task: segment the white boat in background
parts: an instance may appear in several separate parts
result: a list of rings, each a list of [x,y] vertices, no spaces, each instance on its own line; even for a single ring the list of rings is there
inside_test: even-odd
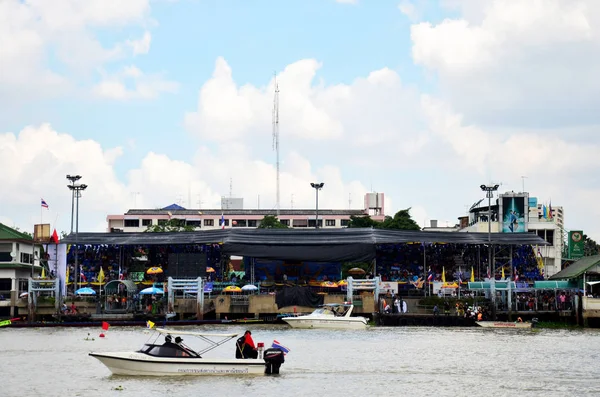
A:
[[[354,306],[351,304],[327,304],[314,310],[311,314],[292,317],[285,317],[281,319],[293,328],[308,329],[366,329],[368,325],[368,318],[356,316],[351,316]]]
[[[250,375],[279,374],[279,368],[284,361],[284,354],[282,350],[270,348],[264,351],[264,359],[233,358],[229,359],[204,359],[201,355],[235,338],[239,334],[214,334],[154,329],[158,334],[153,343],[146,343],[139,351],[131,352],[93,352],[88,355],[100,360],[114,375],[158,376],[189,375]],[[196,351],[185,345],[180,335],[185,335],[197,337],[210,345],[205,349]],[[155,341],[161,336],[165,336],[165,342],[161,344]],[[236,344],[236,350],[240,347]]]
[[[510,322],[488,321],[478,321],[475,323],[479,326],[486,328],[493,328],[516,329],[531,329],[534,323],[526,322]]]

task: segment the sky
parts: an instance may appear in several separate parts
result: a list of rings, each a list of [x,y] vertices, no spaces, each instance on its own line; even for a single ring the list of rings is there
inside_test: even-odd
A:
[[[544,204],[564,207],[566,230],[581,230],[600,241],[599,205],[600,135],[600,1],[588,0],[213,0],[1,0],[0,11],[0,222],[31,232],[35,223],[49,223],[60,232],[70,230],[71,200],[66,174],[79,174],[88,187],[79,201],[79,230],[106,231],[108,214],[122,214],[132,208],[162,208],[174,202],[188,208],[220,208],[221,196],[243,197],[245,208],[276,208],[276,156],[273,150],[272,125],[275,79],[279,88],[281,208],[314,208],[315,194],[310,182],[325,182],[319,197],[319,208],[361,209],[365,192],[385,192],[386,215],[410,207],[413,218],[422,226],[434,218],[442,225],[454,225],[473,203],[484,197],[479,185],[498,182],[501,192],[526,190]],[[41,208],[42,197],[50,208]]]

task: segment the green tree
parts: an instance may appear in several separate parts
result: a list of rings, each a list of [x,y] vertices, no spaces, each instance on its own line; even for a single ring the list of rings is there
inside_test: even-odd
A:
[[[385,220],[377,227],[384,229],[409,230],[422,230],[419,226],[412,218],[410,214],[410,208],[398,211],[393,217],[386,216]]]
[[[288,226],[280,222],[276,216],[270,215],[266,215],[261,221],[259,226],[258,227],[258,228],[265,229],[265,228],[272,229],[281,229],[288,228]]]
[[[375,220],[374,220],[368,215],[359,216],[351,215],[350,220],[347,226],[349,228],[364,228],[377,227],[382,223]]]
[[[192,226],[185,224],[185,220],[181,219],[170,219],[163,223],[155,225],[149,225],[145,232],[188,232],[193,231],[196,229]]]
[[[600,245],[592,239],[588,237],[588,236],[584,234],[583,236],[584,242],[584,256],[589,256],[596,255],[600,254]]]

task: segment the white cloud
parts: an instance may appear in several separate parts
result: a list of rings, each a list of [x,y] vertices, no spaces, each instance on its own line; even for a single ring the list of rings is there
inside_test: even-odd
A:
[[[128,40],[127,43],[132,49],[133,55],[146,54],[150,51],[151,37],[151,33],[146,30],[142,38],[138,40]]]
[[[134,65],[130,65],[125,67],[122,72],[115,75],[105,76],[104,79],[93,87],[94,94],[100,97],[117,100],[124,100],[141,99],[143,100],[154,99],[162,93],[176,93],[179,87],[178,83],[164,79],[161,75],[147,75]]]
[[[407,0],[403,0],[398,4],[398,8],[400,12],[409,18],[409,20],[414,21],[418,20],[420,18],[420,14],[418,9],[417,8],[411,1]]]
[[[357,4],[358,2],[358,0],[334,0],[338,3],[343,4]]]

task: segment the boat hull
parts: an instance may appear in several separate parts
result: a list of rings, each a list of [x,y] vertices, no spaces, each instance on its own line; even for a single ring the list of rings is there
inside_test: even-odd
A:
[[[89,355],[99,360],[115,375],[146,376],[187,376],[192,375],[196,376],[257,375],[265,375],[265,362],[258,359],[215,359],[193,358],[159,358],[136,352],[118,352],[116,353],[89,353]]]
[[[499,322],[491,321],[477,321],[476,324],[482,327],[487,328],[495,328],[516,329],[532,329],[532,323]]]
[[[358,329],[363,330],[368,327],[367,319],[363,317],[345,317],[325,319],[316,318],[309,316],[301,316],[297,317],[293,317],[283,318],[281,319],[293,328],[304,329],[345,329],[354,330]]]

